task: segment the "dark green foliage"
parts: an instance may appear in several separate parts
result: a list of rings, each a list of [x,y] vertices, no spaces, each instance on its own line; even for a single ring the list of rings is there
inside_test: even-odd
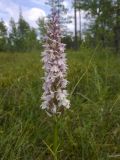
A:
[[[71,105],[70,110],[66,111],[59,121],[59,136],[60,144],[58,150],[58,160],[110,160],[119,159],[120,147],[120,75],[120,57],[116,57],[108,51],[100,49],[96,50],[81,48],[80,52],[69,51],[67,55],[69,68],[68,77],[70,83],[68,87],[70,95]],[[31,53],[24,53],[20,54],[16,53],[12,54],[2,53],[0,55],[0,130],[0,159],[7,160],[52,160],[53,158],[49,149],[53,144],[53,119],[47,116],[45,112],[40,109],[42,90],[42,86],[43,82],[41,78],[43,76],[42,67],[39,54]]]
[[[7,40],[6,38],[7,34],[7,29],[5,25],[3,20],[0,20],[0,51],[5,51]]]
[[[17,26],[13,18],[11,18],[10,23],[10,29],[11,29],[9,34],[8,41],[8,50],[15,51],[17,51],[18,45],[18,35]]]
[[[66,48],[68,49],[72,49],[73,47],[73,40],[71,36],[69,35],[67,35],[62,38],[62,42],[66,44]]]
[[[19,19],[17,23],[15,22],[13,18],[11,18],[10,23],[10,29],[7,35],[7,29],[4,23],[5,22],[1,20],[0,23],[0,51],[16,52],[22,52],[36,50],[41,48],[40,41],[37,37],[37,33],[36,29],[32,28],[25,20],[22,15],[22,13],[20,13]]]
[[[119,0],[113,1],[115,0],[78,0],[78,5],[77,7],[85,11],[86,11],[86,16],[89,20],[89,22],[90,22],[88,31],[86,35],[86,39],[89,40],[90,44],[92,43],[93,46],[95,46],[99,44],[103,47],[111,47],[116,49],[116,52],[120,52],[120,13],[120,2]]]
[[[15,23],[13,19],[12,18],[10,22],[11,30],[9,34],[9,49],[12,51],[16,51],[21,52],[30,51],[36,49],[38,45],[37,34],[35,29],[30,27],[28,23],[24,20],[23,16],[20,13],[19,19],[17,24]]]
[[[18,22],[18,29],[17,27],[18,33],[18,42],[19,46],[18,47],[18,51],[20,48],[20,52],[22,48],[22,51],[25,51],[27,43],[28,38],[30,33],[30,28],[29,24],[25,21],[22,15],[20,14]]]
[[[47,31],[46,30],[46,22],[44,18],[43,19],[39,18],[37,22],[38,26],[39,34],[40,34],[40,38],[43,40],[45,36]]]

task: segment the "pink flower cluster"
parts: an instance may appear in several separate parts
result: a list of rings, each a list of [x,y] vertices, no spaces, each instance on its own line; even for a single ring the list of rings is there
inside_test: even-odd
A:
[[[54,8],[53,7],[51,16],[47,25],[47,32],[46,41],[44,47],[44,52],[42,52],[42,60],[44,64],[44,66],[43,68],[45,72],[44,82],[43,86],[44,92],[42,96],[42,106],[41,104],[42,109],[46,110],[48,114],[52,115],[55,114],[60,114],[64,111],[65,107],[67,110],[70,106],[70,103],[68,99],[67,98],[68,94],[66,90],[66,88],[68,81],[64,78],[66,78],[66,73],[67,69],[65,53],[64,52],[65,48],[65,44],[61,43],[61,33],[59,19],[58,13],[56,9]]]

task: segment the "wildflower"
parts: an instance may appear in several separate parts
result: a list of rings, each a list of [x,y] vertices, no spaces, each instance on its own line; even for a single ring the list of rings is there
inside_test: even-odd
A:
[[[44,52],[42,52],[42,60],[44,64],[43,68],[45,72],[44,82],[43,86],[44,92],[42,98],[42,106],[41,104],[42,109],[46,110],[49,116],[50,115],[59,114],[63,112],[65,108],[68,109],[69,109],[70,105],[70,103],[68,99],[67,100],[68,94],[66,90],[66,87],[68,83],[68,82],[66,79],[66,74],[67,68],[65,55],[64,50],[65,52],[65,44],[61,43],[61,35],[60,24],[58,15],[58,11],[57,10],[54,6],[52,10],[51,16],[47,25],[47,32],[46,41],[43,47],[44,47]]]

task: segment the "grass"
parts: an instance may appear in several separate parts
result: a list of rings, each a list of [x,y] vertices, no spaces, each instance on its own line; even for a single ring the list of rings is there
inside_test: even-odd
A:
[[[82,49],[78,52],[68,51],[68,66],[69,64],[68,78],[70,82],[68,88],[70,95],[71,105],[71,109],[62,116],[59,121],[59,137],[60,143],[58,149],[58,160],[120,160],[120,57],[113,55],[107,51],[94,50],[90,49]],[[40,109],[42,90],[42,82],[41,77],[43,76],[42,65],[40,61],[40,55],[36,53],[16,53],[12,54],[8,53],[0,53],[0,160],[52,160],[53,158],[51,147],[53,146],[53,130],[54,132],[53,123],[53,119],[47,116],[45,112]]]

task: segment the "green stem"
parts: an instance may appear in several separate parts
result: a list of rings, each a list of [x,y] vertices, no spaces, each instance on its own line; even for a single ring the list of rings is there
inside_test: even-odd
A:
[[[54,157],[55,160],[57,160],[57,155],[58,141],[58,126],[57,117],[55,117],[54,130],[54,138],[53,147],[53,151],[55,156]]]

